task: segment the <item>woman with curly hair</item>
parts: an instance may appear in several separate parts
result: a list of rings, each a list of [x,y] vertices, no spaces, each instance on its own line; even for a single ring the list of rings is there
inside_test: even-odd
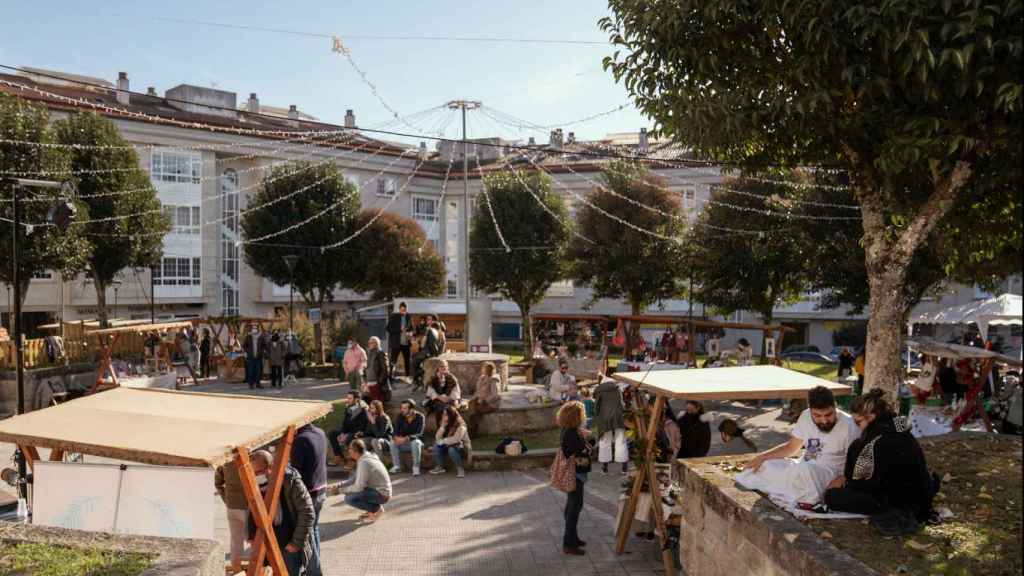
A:
[[[563,539],[563,553],[570,555],[584,556],[586,543],[579,539],[577,529],[578,520],[583,507],[584,486],[590,467],[591,446],[588,441],[589,431],[584,428],[586,417],[584,405],[578,401],[571,401],[562,405],[556,414],[556,421],[561,430],[561,438],[560,447],[565,457],[574,460],[576,469],[575,489],[567,494],[567,500],[564,512],[565,524]]]

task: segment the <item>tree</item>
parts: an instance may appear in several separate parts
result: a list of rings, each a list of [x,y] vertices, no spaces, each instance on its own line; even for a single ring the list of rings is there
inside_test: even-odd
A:
[[[709,203],[687,237],[695,284],[693,299],[708,304],[726,315],[743,309],[757,312],[765,324],[772,324],[774,307],[795,301],[810,287],[810,256],[815,250],[814,239],[804,233],[803,222],[785,217],[797,195],[793,189],[752,180],[727,180],[723,188],[712,195],[713,203]],[[724,231],[725,227],[732,230],[758,231],[758,233]]]
[[[82,224],[79,228],[89,246],[87,272],[95,287],[99,320],[104,327],[109,323],[106,290],[121,270],[132,267],[150,267],[160,263],[163,252],[163,237],[171,228],[170,219],[163,212],[156,190],[146,172],[140,166],[137,154],[122,137],[114,123],[92,112],[71,114],[67,119],[55,122],[53,127],[57,141],[70,147],[67,153],[72,171],[76,174],[79,200],[85,207],[80,220],[100,221]]]
[[[979,165],[1008,165],[1021,143],[1022,0],[910,0],[877,4],[842,0],[827,5],[770,0],[754,4],[729,0],[693,0],[661,1],[611,0],[612,15],[600,22],[618,51],[604,63],[627,88],[641,110],[657,122],[657,130],[707,157],[752,168],[768,166],[822,166],[844,171],[861,208],[864,254],[870,303],[868,331],[867,386],[881,387],[894,396],[901,374],[899,355],[902,330],[908,311],[904,294],[908,270],[918,250],[972,186],[986,186]],[[974,262],[989,259],[984,250],[967,257]],[[1020,180],[1013,181],[1012,190],[1020,191]]]
[[[490,210],[480,196],[475,209],[470,236],[470,275],[474,286],[488,293],[498,293],[517,304],[521,313],[524,332],[524,352],[527,358],[532,357],[533,337],[531,309],[542,300],[552,284],[566,277],[568,272],[564,257],[572,232],[568,211],[561,196],[551,191],[551,179],[542,173],[525,174],[503,171],[486,176],[483,183],[490,202]],[[515,250],[505,250],[491,216],[491,208],[506,243]]]
[[[612,162],[604,172],[605,184],[592,190],[576,213],[580,234],[590,239],[594,243],[580,242],[571,244],[568,253],[572,264],[571,275],[576,282],[589,285],[594,290],[594,298],[624,298],[629,304],[634,315],[655,302],[679,296],[683,289],[678,279],[686,272],[688,264],[682,240],[686,225],[681,213],[680,198],[666,188],[663,183],[641,166],[624,162]],[[628,225],[612,217],[622,218]]]
[[[351,265],[343,253],[322,252],[307,247],[330,245],[349,235],[360,208],[360,199],[355,187],[346,181],[333,163],[315,164],[304,162],[290,162],[270,170],[258,192],[252,197],[240,224],[246,240],[244,256],[246,264],[261,276],[279,285],[291,284],[309,307],[320,307],[332,300],[334,288],[355,286],[359,279],[360,271]],[[324,362],[322,329],[318,323],[315,333],[319,361]],[[292,274],[284,259],[285,255],[300,255]]]
[[[365,230],[349,244],[350,248],[346,253],[348,265],[360,273],[351,288],[369,294],[376,300],[389,302],[399,296],[418,297],[436,297],[442,295],[446,273],[444,264],[420,226],[413,220],[393,213],[376,210],[363,210],[355,220],[355,230]]]
[[[5,182],[6,176],[45,180],[65,180],[68,176],[69,163],[65,150],[57,146],[49,122],[49,115],[45,108],[0,92],[0,193],[0,279],[11,286],[13,282],[12,246],[13,207],[11,182]],[[86,262],[89,247],[84,243],[78,226],[73,226],[63,233],[52,226],[23,226],[19,232],[18,271],[23,305],[31,277],[49,270],[55,270],[68,277],[81,270]],[[51,205],[61,194],[60,190],[40,188],[22,188],[18,193],[21,200],[21,222],[28,224],[45,224]]]

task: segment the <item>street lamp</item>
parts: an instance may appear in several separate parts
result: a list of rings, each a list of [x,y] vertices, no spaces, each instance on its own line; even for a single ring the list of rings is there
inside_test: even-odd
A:
[[[13,302],[14,308],[11,322],[14,328],[17,392],[17,415],[25,414],[24,371],[24,347],[23,328],[21,320],[21,308],[22,292],[18,258],[22,233],[20,189],[25,188],[33,188],[62,189],[61,198],[55,199],[48,212],[48,223],[64,233],[73,221],[76,214],[76,208],[69,198],[75,193],[71,183],[15,178],[0,180],[4,187],[10,187],[13,207],[12,238],[12,285],[14,291]],[[18,470],[18,487],[19,498],[27,498],[27,473],[25,457],[18,447],[14,452]],[[26,232],[30,234],[31,228],[26,225]]]
[[[294,278],[294,269],[300,258],[300,256],[293,254],[289,254],[282,257],[285,264],[289,272],[290,277],[289,282],[289,333],[294,334],[293,325],[293,321],[294,317],[293,312]]]
[[[118,280],[113,280],[111,283],[114,293],[115,298],[114,299],[113,316],[115,320],[118,318],[118,297],[119,289],[122,283]]]

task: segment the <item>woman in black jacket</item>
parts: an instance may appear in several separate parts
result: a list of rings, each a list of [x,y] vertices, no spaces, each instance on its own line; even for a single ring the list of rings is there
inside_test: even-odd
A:
[[[706,456],[709,452],[711,439],[710,417],[705,412],[703,405],[696,401],[687,401],[685,414],[677,420],[680,429],[681,443],[677,458],[698,458]]]
[[[582,427],[586,417],[584,405],[578,401],[571,401],[562,405],[557,414],[557,422],[561,430],[561,449],[565,457],[575,459],[576,465],[576,476],[575,489],[567,494],[567,500],[564,512],[565,528],[563,539],[563,550],[564,554],[581,556],[585,554],[584,548],[587,544],[579,539],[577,531],[578,520],[583,507],[584,486],[590,467],[590,459],[591,447],[588,441],[589,431]]]
[[[902,517],[904,528],[896,528],[901,532],[912,531],[918,523],[927,521],[933,513],[933,500],[938,488],[938,479],[929,472],[923,451],[911,433],[905,418],[895,417],[879,388],[853,400],[851,407],[854,419],[862,431],[861,436],[848,449],[843,475],[833,481],[825,493],[824,499],[827,506],[833,510],[853,513]]]

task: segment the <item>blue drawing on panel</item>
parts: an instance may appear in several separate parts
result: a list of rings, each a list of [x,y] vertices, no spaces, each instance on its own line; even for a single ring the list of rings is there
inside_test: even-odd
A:
[[[65,511],[55,516],[54,521],[54,526],[72,529],[85,529],[85,517],[95,511],[98,497],[81,497],[73,500]]]
[[[158,536],[167,537],[190,537],[192,531],[186,520],[179,518],[177,514],[164,502],[147,498],[142,499],[152,510],[158,518]]]

